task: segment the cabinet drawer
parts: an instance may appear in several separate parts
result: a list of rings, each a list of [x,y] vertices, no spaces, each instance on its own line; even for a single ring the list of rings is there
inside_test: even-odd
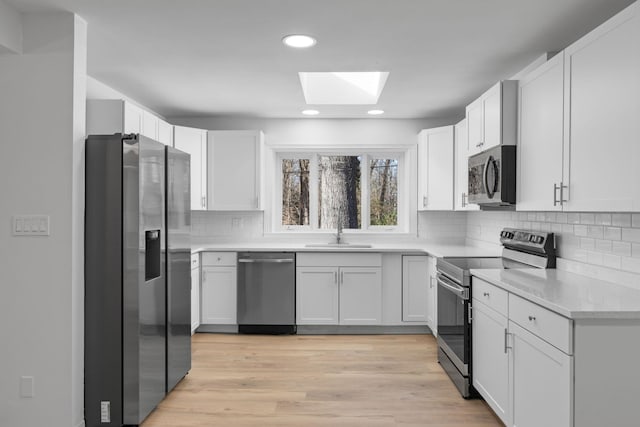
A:
[[[566,353],[571,355],[573,351],[573,341],[572,337],[573,329],[571,320],[564,317],[538,305],[512,294],[509,294],[509,319],[554,346]]]
[[[203,266],[236,266],[236,261],[237,257],[235,252],[203,252],[202,255],[202,262],[201,262]]]
[[[193,254],[191,255],[191,259],[190,268],[192,269],[199,268],[200,264],[199,258],[199,254]]]
[[[477,300],[483,303],[497,312],[507,317],[508,315],[508,309],[509,295],[507,291],[480,279],[476,277],[473,277],[472,282],[472,297]]]

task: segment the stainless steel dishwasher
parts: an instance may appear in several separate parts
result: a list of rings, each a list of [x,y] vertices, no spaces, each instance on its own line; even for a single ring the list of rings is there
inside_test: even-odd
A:
[[[295,316],[295,253],[271,252],[240,252],[238,256],[238,278],[237,309],[238,329],[240,333],[290,334],[296,333]]]

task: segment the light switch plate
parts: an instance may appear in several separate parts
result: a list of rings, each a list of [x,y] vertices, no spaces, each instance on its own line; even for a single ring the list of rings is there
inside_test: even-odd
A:
[[[35,394],[34,385],[34,377],[30,376],[22,376],[20,379],[20,396],[24,398],[33,398]]]
[[[12,219],[12,234],[15,236],[50,236],[50,217],[47,215],[14,215]]]

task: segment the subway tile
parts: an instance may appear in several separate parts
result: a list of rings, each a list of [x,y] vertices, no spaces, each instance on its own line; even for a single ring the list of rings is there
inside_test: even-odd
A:
[[[536,221],[537,216],[535,212],[530,212],[528,213],[527,214],[527,220],[530,221]]]
[[[598,252],[587,251],[587,262],[591,264],[603,265],[604,261],[603,260],[603,254]]]
[[[580,224],[580,214],[578,213],[568,213],[567,216],[567,222],[573,224]]]
[[[540,231],[547,232],[551,232],[551,226],[552,224],[548,222],[542,222],[544,223],[540,223]]]
[[[603,253],[610,253],[612,250],[612,241],[608,240],[595,240],[595,247],[596,251]]]
[[[633,243],[631,253],[632,257],[636,258],[640,258],[640,243]]]
[[[640,213],[636,213],[632,214],[632,227],[636,228],[640,228]]]
[[[611,225],[612,223],[612,219],[611,214],[607,213],[599,213],[595,215],[595,224],[602,225]]]
[[[640,242],[640,229],[625,228],[623,229],[622,230],[622,239],[623,241],[634,242]]]
[[[529,230],[531,230],[531,222],[527,221],[523,221],[521,224],[522,229]]]
[[[545,212],[537,212],[536,215],[536,221],[541,222],[547,221],[546,220],[546,216]]]
[[[574,234],[577,236],[586,237],[588,234],[588,227],[585,225],[574,225]]]
[[[618,241],[613,241],[612,244],[612,253],[617,255],[629,257],[632,255],[632,248],[631,243]]]
[[[523,221],[527,221],[528,219],[528,213],[526,212],[517,212],[518,220]]]
[[[619,214],[612,214],[612,224],[613,226],[624,227],[631,227],[632,220],[631,218],[631,214],[623,213]]]
[[[604,236],[604,227],[602,226],[594,225],[590,225],[588,226],[587,227],[587,233],[588,237],[602,239]]]
[[[605,227],[604,230],[604,238],[610,240],[621,240],[621,228],[615,227]]]
[[[574,232],[574,225],[570,224],[562,224],[562,232],[565,233],[569,233],[573,234]]]
[[[626,271],[630,271],[636,273],[640,273],[640,258],[634,258],[622,257],[621,260],[621,269]]]
[[[567,213],[561,212],[557,212],[556,215],[556,222],[561,223],[566,223],[568,219],[567,218]]]
[[[531,225],[530,229],[534,231],[540,231],[541,229],[541,223],[537,222],[532,222]]]
[[[556,223],[552,223],[551,226],[551,231],[557,234],[562,232],[563,226],[563,224]]]
[[[584,237],[580,239],[580,249],[591,250],[591,251],[595,250],[595,240],[591,238],[588,238]]]
[[[591,224],[595,224],[595,215],[592,213],[581,213],[580,216],[580,223],[589,225]]]
[[[616,255],[608,254],[603,254],[603,265],[610,268],[616,269],[620,269],[621,267],[621,257]]]
[[[577,249],[570,254],[570,259],[581,262],[587,262],[587,251],[582,249]]]

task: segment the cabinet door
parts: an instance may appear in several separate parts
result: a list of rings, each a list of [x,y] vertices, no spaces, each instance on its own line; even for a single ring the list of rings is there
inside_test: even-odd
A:
[[[501,144],[502,140],[502,83],[498,83],[482,96],[483,112],[483,132],[484,138],[480,151],[483,151]]]
[[[454,172],[454,134],[453,125],[429,130],[427,134],[428,163],[427,166],[427,209],[432,210],[453,210]]]
[[[418,191],[418,197],[417,204],[418,210],[426,210],[428,202],[427,181],[428,177],[427,173],[428,161],[428,151],[426,135],[426,129],[420,132],[417,150],[417,156],[418,160],[417,167],[417,173],[418,181],[417,185]]]
[[[296,270],[296,323],[300,325],[324,324],[337,325],[339,322],[339,314],[338,267],[298,267]]]
[[[193,334],[200,324],[200,268],[196,268],[191,270],[191,330]]]
[[[141,133],[145,136],[154,140],[158,140],[158,118],[154,115],[147,111],[143,111],[142,125],[142,129]]]
[[[236,324],[236,320],[237,308],[236,304],[237,296],[237,272],[236,267],[202,267],[203,274],[202,281],[201,323],[206,324]]]
[[[467,124],[466,119],[455,125],[454,130],[454,153],[455,163],[454,167],[455,171],[454,194],[454,210],[458,211],[471,210],[480,210],[477,204],[468,203],[468,141]]]
[[[565,117],[569,120],[565,132],[565,151],[564,183],[569,186],[564,209],[571,211],[640,211],[640,169],[638,165],[640,158],[640,67],[640,20],[638,16],[640,4],[636,3],[632,5],[565,50],[565,100]]]
[[[124,125],[123,129],[124,133],[143,133],[143,121],[144,111],[140,108],[128,102],[124,102]]]
[[[402,280],[403,291],[402,306],[402,320],[405,322],[426,322],[429,302],[428,297],[430,276],[428,266],[428,256],[402,256],[403,263]]]
[[[190,154],[191,158],[191,210],[202,210],[207,208],[206,193],[206,131],[201,129],[192,128],[179,126],[175,126],[174,133],[174,147]]]
[[[519,145],[517,151],[518,164],[517,171],[517,201],[516,206],[518,210],[541,211],[561,210],[561,206],[559,189],[562,179],[562,160],[564,121],[564,55],[560,53],[521,80],[519,87]]]
[[[573,426],[573,358],[547,343],[519,326],[513,322],[509,321],[509,331],[512,337],[512,347],[510,353],[511,374],[510,379],[512,385],[513,401],[513,426],[518,427],[563,426]]]
[[[382,289],[381,272],[380,268],[341,267],[339,270],[339,280],[340,284],[339,301],[340,325],[378,325],[382,324]]]
[[[483,106],[482,99],[478,99],[468,106],[467,106],[466,111],[467,131],[468,155],[472,155],[478,153],[483,150],[484,139],[483,120]]]
[[[263,139],[262,132],[254,131],[208,131],[208,209],[219,210],[250,210],[261,209],[261,198],[260,191],[262,150]]]
[[[473,376],[473,385],[493,410],[507,426],[511,425],[511,408],[509,382],[509,357],[507,351],[507,335],[508,323],[507,318],[486,306],[478,300],[473,299],[472,344]]]
[[[161,119],[158,119],[158,131],[157,133],[158,137],[158,141],[164,144],[169,146],[173,146],[173,126],[167,122]]]

